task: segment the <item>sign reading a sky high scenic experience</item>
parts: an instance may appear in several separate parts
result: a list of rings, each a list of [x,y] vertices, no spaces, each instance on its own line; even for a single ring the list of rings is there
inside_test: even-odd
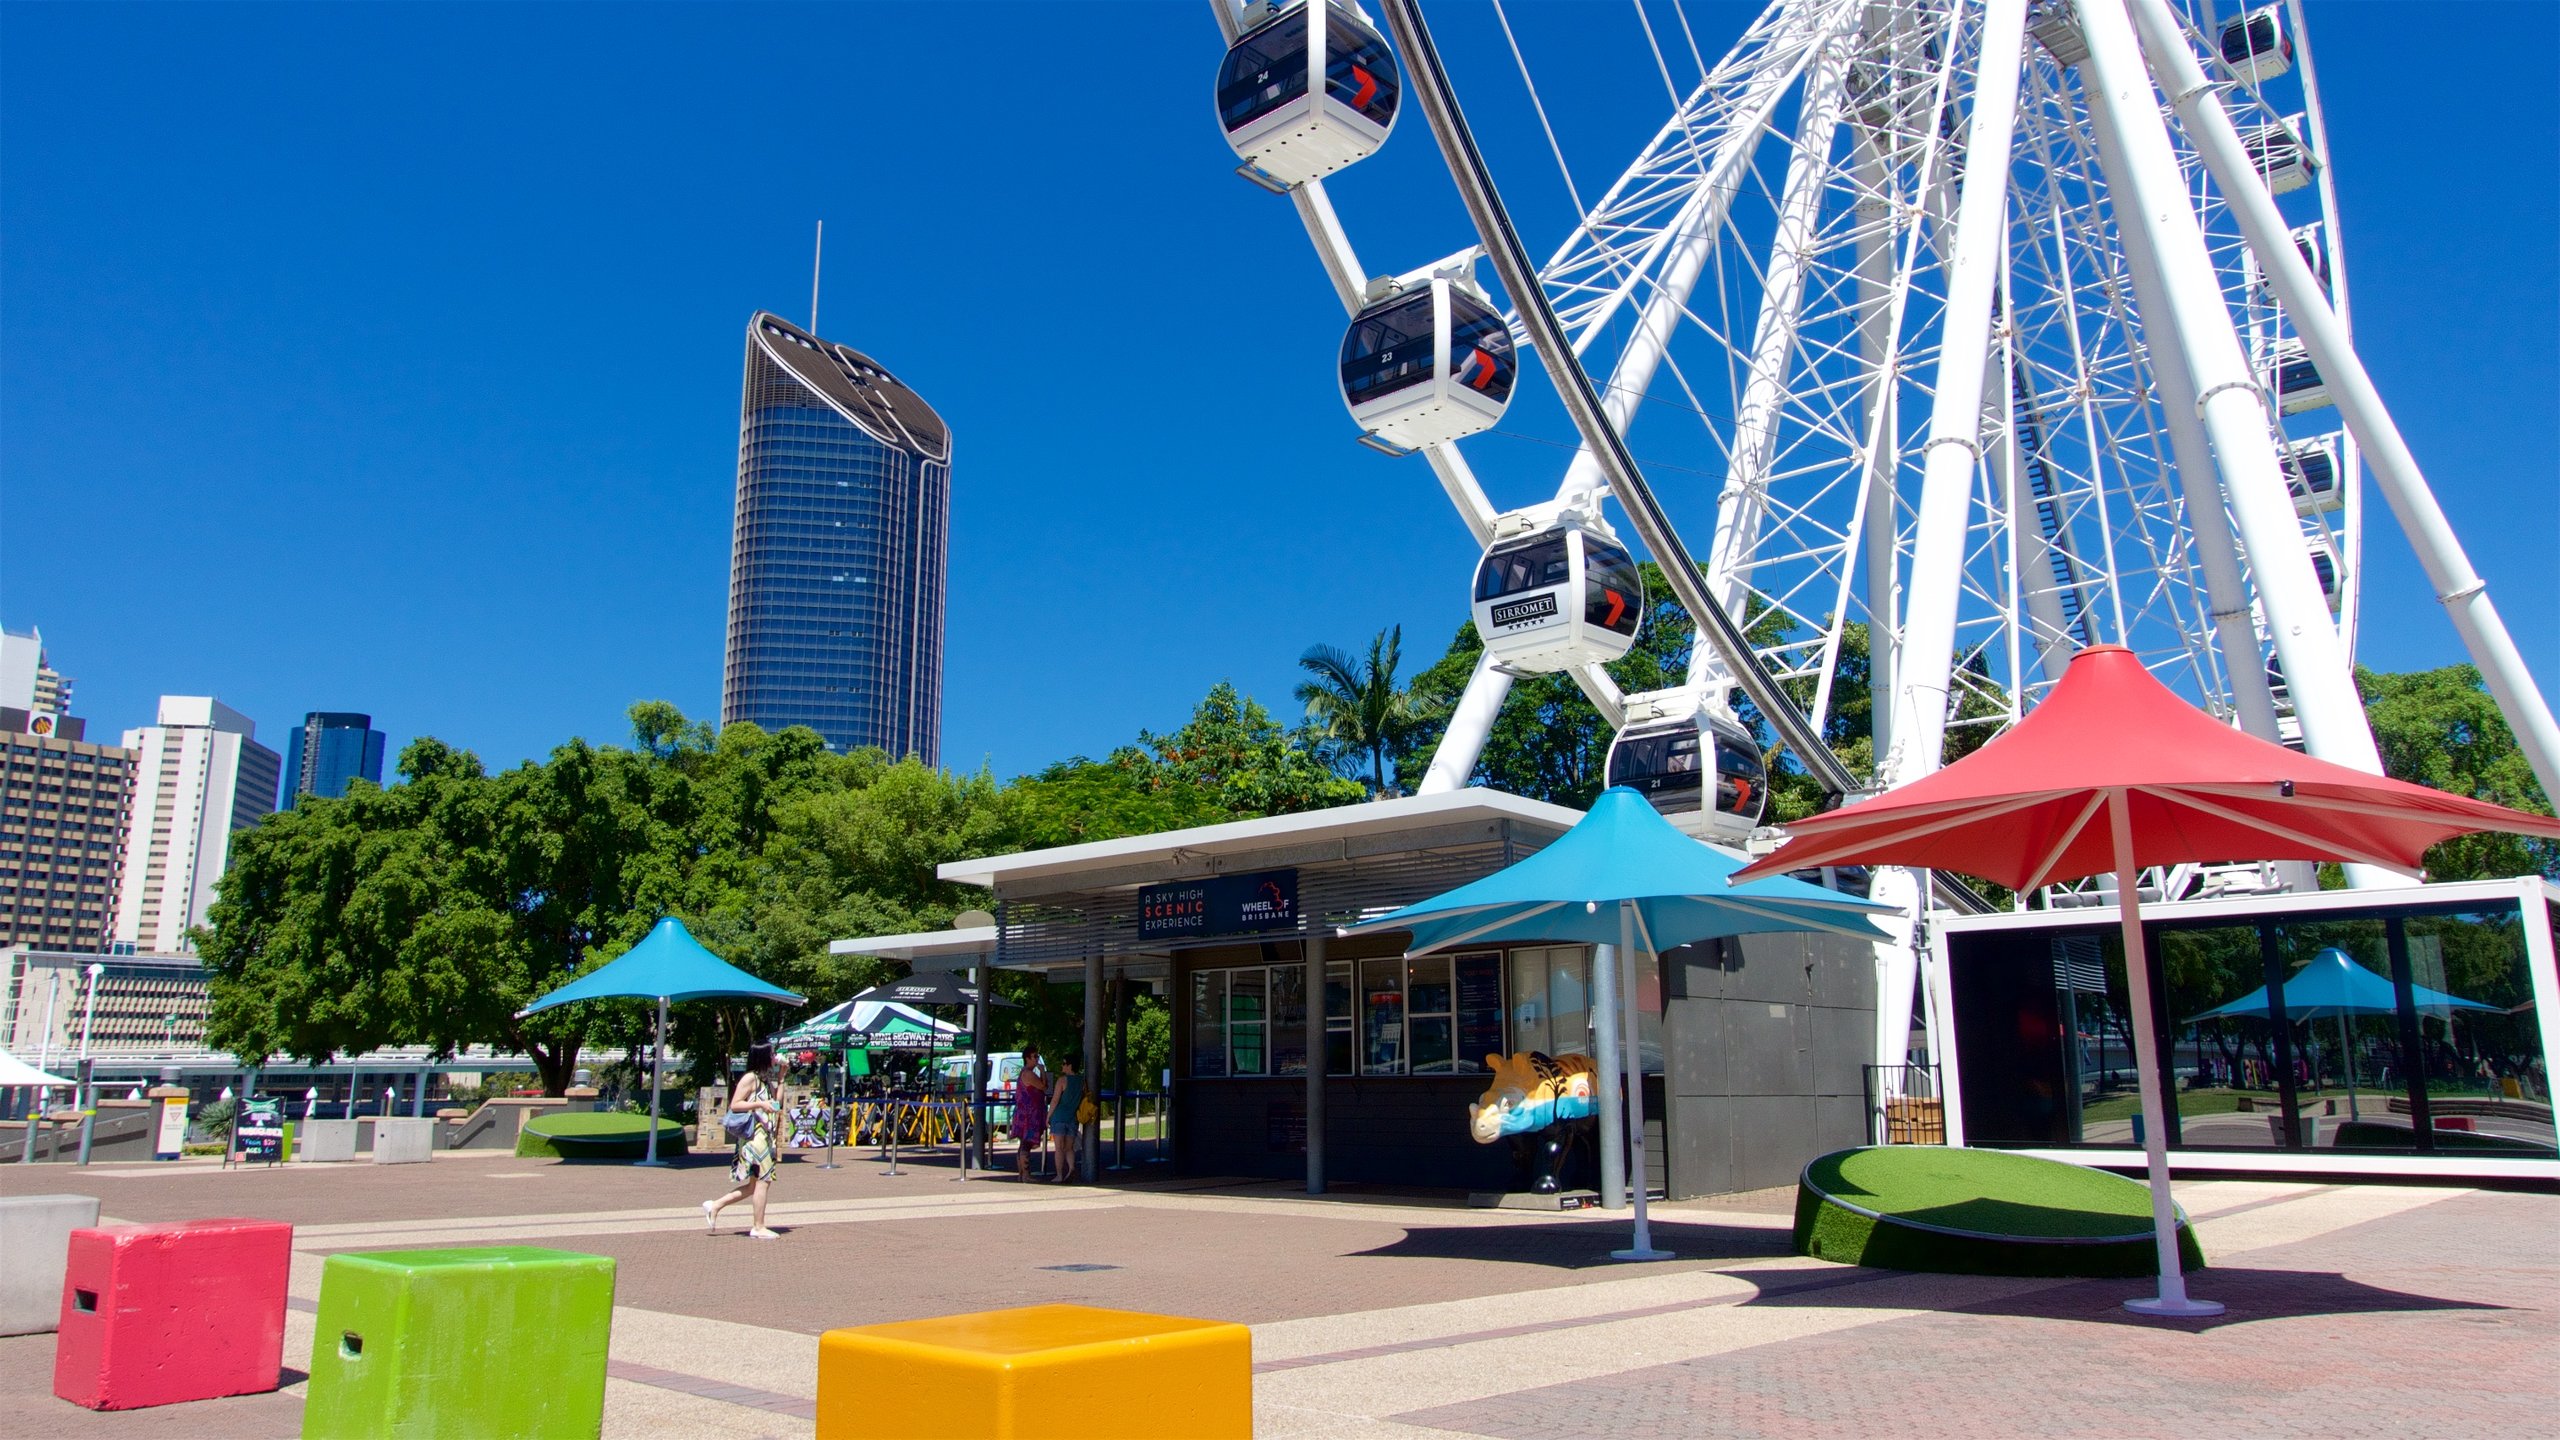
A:
[[[1296,871],[1282,869],[1145,887],[1140,890],[1140,937],[1145,938],[1196,938],[1295,930],[1298,924]]]

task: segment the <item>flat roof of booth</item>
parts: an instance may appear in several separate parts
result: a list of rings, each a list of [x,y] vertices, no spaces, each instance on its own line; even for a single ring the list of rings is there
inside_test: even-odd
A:
[[[1543,841],[1570,828],[1583,817],[1580,811],[1487,788],[1471,788],[1434,794],[1396,797],[1358,804],[947,863],[937,870],[942,880],[986,887],[1009,899],[1094,890],[1220,873],[1238,861],[1253,867],[1301,864],[1482,843],[1516,829]]]

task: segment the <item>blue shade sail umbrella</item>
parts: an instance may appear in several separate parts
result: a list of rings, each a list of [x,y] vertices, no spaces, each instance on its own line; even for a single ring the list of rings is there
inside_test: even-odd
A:
[[[1538,853],[1474,882],[1344,930],[1345,935],[1407,930],[1410,955],[1481,942],[1576,942],[1617,946],[1621,957],[1631,957],[1639,943],[1650,953],[1699,941],[1766,933],[1819,932],[1875,943],[1891,937],[1868,918],[1893,909],[1782,876],[1735,885],[1731,878],[1745,863],[1677,830],[1630,787],[1605,790],[1578,824]],[[1621,1025],[1632,1049],[1638,1020],[1632,985],[1620,997],[1611,966],[1597,966],[1593,1009],[1608,1020],[1600,1034],[1604,1131],[1614,1123],[1615,1027]],[[1669,1258],[1650,1246],[1643,1164],[1641,1081],[1628,1086],[1634,1245],[1614,1254],[1623,1259]]]
[[[764,999],[791,1005],[806,1003],[804,997],[771,984],[719,958],[699,943],[679,920],[670,916],[661,919],[641,941],[611,962],[543,996],[516,1013],[519,1018],[577,1001],[613,998],[640,998],[657,1000],[656,1046],[652,1054],[651,1120],[646,1158],[637,1163],[654,1166],[664,1164],[656,1154],[668,1006],[671,1002],[710,998]]]
[[[2283,1007],[2288,1021],[2338,1020],[2342,1058],[2351,1054],[2347,1022],[2351,1016],[2397,1014],[2398,1004],[2394,982],[2359,964],[2339,947],[2322,949],[2282,985]],[[2267,988],[2263,986],[2247,995],[2189,1018],[2189,1023],[2226,1018],[2271,1019]],[[2412,1001],[2418,1011],[2447,1015],[2455,1009],[2495,1011],[2499,1008],[2411,983]],[[2341,1059],[2347,1070],[2350,1118],[2360,1118],[2352,1061]]]

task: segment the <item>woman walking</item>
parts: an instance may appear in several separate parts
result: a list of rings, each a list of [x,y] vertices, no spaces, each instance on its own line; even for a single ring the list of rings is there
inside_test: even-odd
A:
[[[1048,1115],[1050,1144],[1056,1183],[1070,1183],[1074,1179],[1080,1130],[1079,1111],[1085,1096],[1085,1083],[1075,1059],[1066,1057],[1060,1061],[1058,1077],[1052,1088]]]
[[[751,1239],[776,1240],[780,1235],[766,1226],[766,1210],[773,1173],[778,1160],[781,1107],[771,1077],[775,1061],[770,1045],[757,1044],[749,1049],[746,1072],[737,1080],[729,1104],[730,1119],[724,1122],[738,1142],[731,1170],[734,1189],[716,1199],[702,1203],[707,1232],[716,1233],[718,1212],[741,1199],[750,1199],[752,1211]],[[739,1135],[738,1116],[747,1121]]]
[[[1048,1122],[1047,1094],[1050,1078],[1035,1047],[1026,1045],[1022,1053],[1021,1067],[1017,1077],[1015,1100],[1010,1126],[1011,1133],[1016,1141],[1017,1178],[1027,1183],[1030,1179],[1028,1160],[1035,1147],[1045,1145]]]

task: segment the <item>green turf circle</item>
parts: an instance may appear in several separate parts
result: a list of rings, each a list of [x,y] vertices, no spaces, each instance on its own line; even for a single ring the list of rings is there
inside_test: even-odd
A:
[[[529,1119],[517,1137],[516,1155],[574,1159],[626,1159],[643,1157],[647,1152],[649,1117],[625,1112],[554,1112]],[[677,1121],[662,1119],[658,1122],[660,1155],[673,1155],[683,1148],[683,1127]]]
[[[1838,1151],[1809,1162],[1800,1181],[1794,1235],[1796,1252],[1842,1263],[1945,1273],[2133,1277],[2152,1273],[2156,1265],[2147,1186],[2106,1172],[2007,1152],[1927,1146],[1890,1146]],[[2202,1269],[2203,1256],[2182,1216],[2178,1231],[2184,1268]]]

